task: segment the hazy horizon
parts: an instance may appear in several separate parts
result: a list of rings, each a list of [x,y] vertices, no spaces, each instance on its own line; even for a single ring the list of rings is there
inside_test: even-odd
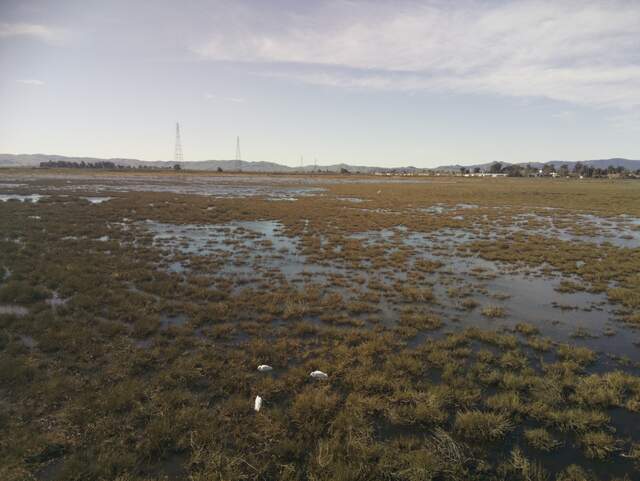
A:
[[[0,5],[0,152],[33,153],[86,157],[173,161],[175,121],[181,124],[184,161],[235,158],[235,137],[240,135],[243,159],[298,166],[303,155],[305,165],[342,163],[385,167],[412,166],[428,168],[440,165],[613,158],[640,159],[640,29],[640,3],[629,1],[396,1],[326,0],[315,2],[198,0],[181,6],[164,0],[153,4],[67,0],[56,2],[7,0]]]
[[[523,162],[503,160],[496,160],[481,162],[460,164],[444,163],[428,167],[422,167],[409,164],[399,165],[379,165],[368,163],[364,163],[358,164],[346,162],[339,162],[331,164],[317,164],[317,169],[338,165],[348,165],[354,167],[379,168],[426,168],[424,169],[452,166],[473,167],[479,165],[489,165],[495,162],[506,164],[542,164],[552,162],[566,162],[570,163],[606,160],[629,160],[635,162],[640,162],[640,159],[619,158],[607,157],[600,159],[550,159],[544,160]],[[5,153],[0,152],[0,156],[7,155],[11,155],[18,156],[22,155],[33,156],[42,156],[63,157],[71,159],[91,159],[107,161],[136,161],[153,163],[158,162],[163,162],[172,163],[176,161],[172,160],[152,159],[147,160],[130,157],[99,157],[87,155],[77,156],[69,155],[69,156],[51,153]],[[181,163],[226,162],[236,162],[235,159],[228,158],[185,160]],[[292,168],[300,167],[300,164],[296,165],[288,165],[281,162],[266,160],[255,159],[253,160],[242,160],[242,162],[262,162],[279,165]],[[313,167],[316,164],[304,162],[303,168]]]

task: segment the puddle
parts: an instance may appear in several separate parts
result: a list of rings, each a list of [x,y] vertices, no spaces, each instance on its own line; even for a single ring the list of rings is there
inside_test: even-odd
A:
[[[24,346],[30,349],[31,349],[37,346],[37,342],[30,336],[24,335],[20,335],[19,337]]]
[[[166,314],[161,316],[160,321],[161,329],[164,330],[174,326],[183,326],[188,320],[188,316],[181,314]]]
[[[364,199],[353,197],[338,197],[335,199],[342,201],[355,203],[359,203],[366,202],[366,200]]]
[[[41,188],[48,192],[77,192],[98,194],[116,192],[154,192],[210,196],[216,198],[226,198],[263,197],[271,199],[294,200],[299,197],[314,195],[324,192],[324,188],[310,185],[320,183],[285,177],[258,175],[254,176],[246,175],[239,176],[227,175],[222,176],[202,175],[182,175],[178,178],[169,176],[147,175],[142,182],[139,176],[123,174],[113,175],[103,174],[98,178],[87,175],[73,175],[73,182],[68,179],[70,175],[54,174],[37,174],[28,177],[30,181],[39,180],[59,180],[65,183],[47,183]],[[108,201],[107,196],[96,195],[83,197],[90,202],[96,204]],[[20,175],[14,178],[20,180]],[[95,199],[102,199],[94,202]]]
[[[153,344],[153,339],[151,338],[146,338],[148,339],[144,339],[136,341],[135,344],[136,347],[142,349],[149,349]]]
[[[31,203],[37,203],[41,199],[47,196],[36,194],[24,195],[16,194],[0,194],[0,201],[4,202],[11,201],[15,201]]]
[[[479,206],[475,204],[467,204],[461,203],[453,205],[438,203],[426,208],[418,208],[414,210],[425,213],[434,214],[443,214],[443,213],[456,211],[462,209],[472,209],[479,208]]]
[[[0,315],[11,315],[19,317],[23,317],[29,314],[29,310],[25,307],[16,305],[8,304],[0,304]]]
[[[112,199],[112,197],[81,197],[86,200],[91,204],[100,204],[108,201]]]
[[[610,218],[605,218],[589,214],[556,214],[552,216],[543,216],[539,214],[528,213],[530,214],[521,214],[513,217],[513,225],[503,228],[502,232],[525,232],[530,234],[551,237],[566,241],[575,241],[600,244],[608,243],[618,247],[635,248],[640,247],[640,219],[629,216],[618,216]]]
[[[352,304],[354,311],[342,320],[332,321],[335,325],[360,319],[366,327],[373,318],[389,327],[395,326],[406,305],[426,308],[441,317],[448,329],[458,330],[473,326],[494,330],[504,328],[513,330],[518,323],[526,322],[538,327],[540,334],[558,341],[569,341],[602,352],[613,352],[636,360],[640,360],[640,351],[634,343],[639,337],[629,328],[616,319],[615,306],[608,304],[605,295],[584,292],[562,293],[555,289],[565,277],[534,269],[492,262],[476,256],[460,256],[456,247],[482,237],[478,233],[453,229],[442,229],[429,233],[410,232],[404,226],[355,234],[344,238],[358,241],[368,248],[380,248],[382,258],[403,251],[407,256],[408,268],[402,269],[387,264],[376,268],[370,258],[354,263],[338,259],[315,261],[313,256],[303,255],[302,239],[295,237],[287,237],[278,221],[267,220],[213,225],[174,225],[148,221],[142,225],[152,232],[154,245],[184,259],[170,260],[163,265],[168,271],[183,274],[195,273],[211,277],[213,286],[218,280],[231,286],[235,293],[247,288],[264,289],[264,285],[277,285],[285,282],[303,289],[309,282],[321,286],[326,293],[338,292],[346,305]],[[423,273],[422,283],[427,287],[432,286],[435,301],[425,304],[399,301],[399,289],[420,262],[435,262],[433,271]],[[366,286],[371,282],[381,285],[384,293],[373,302],[366,302],[362,313],[358,313],[358,301],[372,291]],[[497,318],[489,318],[481,311],[488,306],[500,307],[505,315]],[[207,271],[197,270],[200,257],[206,258]],[[465,300],[477,306],[469,308],[462,306]],[[311,322],[323,322],[317,317],[306,318]],[[456,289],[467,293],[459,297],[455,295]],[[594,336],[579,336],[586,331]],[[366,282],[356,282],[360,277]]]
[[[491,208],[498,217],[492,221],[491,228],[487,229],[487,212],[481,214],[482,223],[473,222],[473,210],[481,207],[473,204],[458,204],[451,206],[444,204],[436,204],[430,207],[413,209],[414,211],[436,215],[443,215],[454,221],[462,221],[470,216],[461,214],[460,210],[469,210],[472,221],[472,227],[441,229],[433,235],[456,237],[464,236],[466,240],[493,239],[502,238],[518,233],[548,237],[568,241],[574,241],[601,244],[608,243],[618,247],[635,248],[640,247],[640,219],[625,215],[605,218],[590,214],[563,212],[557,209],[541,209],[537,212],[530,212],[501,216],[501,208]]]
[[[67,298],[61,298],[58,293],[54,291],[51,297],[47,299],[45,301],[50,307],[55,308],[62,306],[63,306],[70,300]]]
[[[182,254],[202,256],[217,256],[220,274],[243,274],[248,276],[254,273],[256,264],[266,268],[279,268],[284,275],[291,278],[305,271],[305,257],[298,253],[299,239],[286,237],[282,232],[282,225],[275,221],[251,221],[212,225],[186,225],[164,224],[149,221],[144,225],[154,233],[153,241],[156,246]],[[185,272],[185,263],[173,262],[167,265],[171,272]]]
[[[10,183],[0,182],[0,188],[13,189],[23,187],[27,185],[28,184],[20,183]]]

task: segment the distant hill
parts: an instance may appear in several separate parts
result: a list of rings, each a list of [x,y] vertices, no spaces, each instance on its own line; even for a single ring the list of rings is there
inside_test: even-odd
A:
[[[591,166],[595,168],[606,168],[610,166],[617,167],[621,166],[628,170],[633,171],[640,169],[640,160],[633,160],[621,158],[611,158],[609,159],[603,159],[579,161],[573,161],[553,160],[546,162],[523,162],[517,163],[501,162],[502,166],[517,165],[524,166],[529,165],[534,168],[542,168],[545,164],[553,165],[556,169],[563,165],[567,165],[570,170],[573,169],[574,165],[579,162],[585,165]],[[470,165],[461,165],[457,164],[437,167],[433,170],[448,172],[458,171],[463,167],[470,170],[477,168],[481,170],[488,170],[493,162]]]
[[[413,173],[434,170],[446,172],[459,172],[460,168],[488,170],[492,162],[470,165],[461,165],[457,164],[442,166],[432,169],[423,169],[410,166],[406,167],[390,168],[351,165],[342,163],[325,166],[306,165],[301,167],[291,167],[273,162],[257,161],[240,161],[240,169],[245,172],[283,173],[310,172],[316,170],[335,172],[340,172],[342,168],[354,173],[395,172]],[[108,159],[88,157],[73,157],[44,154],[0,154],[0,167],[38,167],[41,162],[57,161],[94,163],[108,161],[120,166],[133,167],[172,168],[176,163],[172,161],[144,161],[136,159],[120,158],[112,158]],[[237,169],[237,160],[206,160],[200,161],[180,162],[182,169],[209,171],[214,171],[220,168],[224,171],[233,171]],[[606,168],[610,165],[616,167],[620,166],[632,171],[640,169],[640,160],[633,160],[621,158],[604,159],[579,161],[583,164],[599,168]],[[547,162],[524,162],[516,164],[524,166],[528,164],[535,168],[541,168],[546,164],[551,164],[558,168],[562,165],[567,165],[571,170],[577,161],[552,160]],[[501,162],[504,167],[514,163]]]
[[[0,154],[0,167],[38,167],[41,162],[57,161],[94,163],[108,161],[120,166],[133,167],[171,168],[177,163],[172,161],[144,161],[136,159],[116,158],[70,157],[66,156],[42,154]],[[323,166],[308,165],[300,167],[291,167],[272,162],[258,161],[239,161],[240,167],[243,172],[287,173],[300,172],[310,172],[316,170],[335,172],[340,172],[342,168],[352,172],[368,173],[398,170],[409,172],[420,170],[414,167],[406,167],[395,169],[344,164],[338,164]],[[179,162],[182,168],[192,170],[214,171],[220,168],[224,171],[232,171],[238,169],[238,162],[234,160],[205,160],[200,161]]]

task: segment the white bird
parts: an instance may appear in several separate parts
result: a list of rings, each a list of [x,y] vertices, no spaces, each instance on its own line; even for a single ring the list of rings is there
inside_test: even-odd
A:
[[[261,365],[259,365],[257,369],[258,369],[259,372],[266,372],[271,371],[274,369],[270,366],[265,364]]]
[[[261,408],[262,404],[262,399],[260,396],[256,396],[254,404],[254,410],[257,412],[259,412]]]
[[[321,371],[317,370],[310,373],[310,377],[314,378],[315,379],[321,379],[323,380],[328,379],[328,375]]]

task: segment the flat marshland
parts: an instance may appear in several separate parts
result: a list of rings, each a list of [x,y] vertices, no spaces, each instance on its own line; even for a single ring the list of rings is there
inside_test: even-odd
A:
[[[311,175],[299,176],[7,169],[0,173],[0,480],[207,480],[537,480],[582,481],[640,478],[640,182],[616,180],[401,178]],[[327,373],[326,381],[308,376],[315,369]],[[256,395],[263,399],[260,411],[253,410]],[[261,363],[274,369],[259,373]]]

